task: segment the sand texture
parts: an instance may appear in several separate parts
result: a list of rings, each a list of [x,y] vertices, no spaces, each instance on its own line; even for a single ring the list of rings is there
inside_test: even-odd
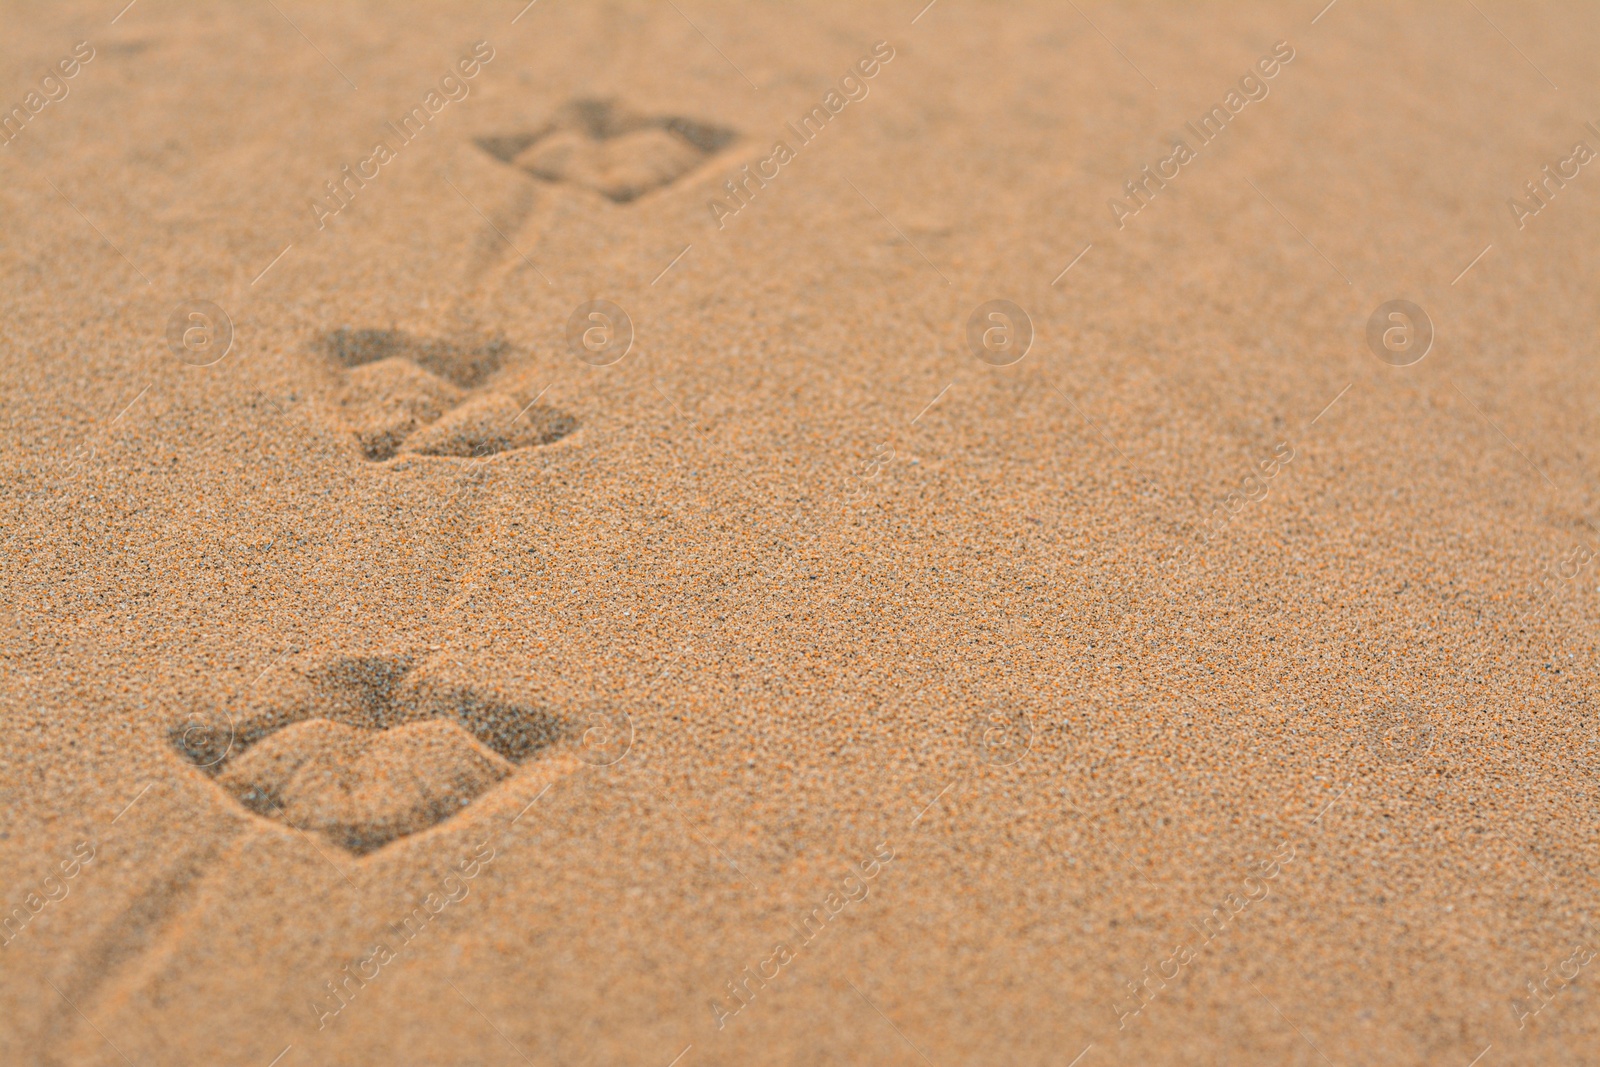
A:
[[[1576,3],[1451,2],[669,2],[23,3],[0,24],[0,1065],[1049,1065],[1576,1065],[1600,1063],[1600,567],[1600,9]]]

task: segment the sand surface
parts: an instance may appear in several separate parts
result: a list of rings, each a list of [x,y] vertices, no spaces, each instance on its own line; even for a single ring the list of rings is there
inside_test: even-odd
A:
[[[1600,601],[1595,278],[1600,277],[1600,12],[1581,4],[1322,2],[1197,4],[624,2],[7,4],[0,103],[13,117],[0,150],[0,540],[0,1064],[796,1064],[1477,1064],[1600,1064],[1596,649]]]

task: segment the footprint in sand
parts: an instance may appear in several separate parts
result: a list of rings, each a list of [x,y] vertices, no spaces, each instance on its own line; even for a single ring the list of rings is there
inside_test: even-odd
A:
[[[527,180],[518,182],[475,237],[473,261],[466,280],[480,292],[491,291],[532,262],[516,250],[540,246],[535,221],[539,206],[553,198],[538,195],[539,189],[560,189],[588,199],[599,214],[585,213],[586,225],[597,225],[610,204],[628,205],[706,168],[740,136],[732,128],[681,116],[647,114],[606,99],[576,99],[557,109],[548,121],[476,137],[473,143],[488,157],[521,173]],[[559,218],[545,218],[545,224],[559,224]],[[550,278],[535,266],[547,284]]]
[[[342,371],[341,406],[366,458],[383,462],[402,454],[455,457],[481,457],[517,449],[545,445],[565,437],[578,427],[577,419],[542,404],[513,385],[492,386],[490,382],[509,354],[509,344],[498,338],[457,342],[417,338],[398,330],[339,330],[323,338],[324,351]]]
[[[519,765],[575,734],[567,722],[544,710],[414,670],[413,661],[403,655],[339,658],[296,674],[269,703],[241,717],[226,730],[200,733],[175,725],[170,738],[180,752],[248,810],[322,836],[361,855],[448,819],[517,771]]]
[[[476,144],[495,158],[544,181],[572,184],[597,192],[616,203],[628,203],[689,173],[732,142],[737,135],[731,129],[676,116],[649,116],[629,110],[610,100],[577,100],[561,109],[553,121],[537,129],[479,138]]]
[[[249,810],[320,835],[356,853],[366,853],[447,819],[515,773],[519,764],[564,738],[581,736],[576,759],[600,767],[619,761],[632,745],[631,719],[623,715],[589,715],[590,727],[581,731],[546,711],[426,677],[403,655],[337,659],[301,673],[271,705],[216,730],[177,725],[169,736],[179,752]],[[323,336],[319,345],[341,375],[340,405],[365,457],[378,463],[403,456],[479,457],[552,443],[575,431],[578,420],[529,396],[502,372],[512,352],[503,338],[428,339],[393,329],[337,329]],[[622,204],[673,181],[733,141],[732,130],[680,118],[641,116],[603,100],[572,103],[542,130],[478,140],[480,148],[540,179],[582,185]]]

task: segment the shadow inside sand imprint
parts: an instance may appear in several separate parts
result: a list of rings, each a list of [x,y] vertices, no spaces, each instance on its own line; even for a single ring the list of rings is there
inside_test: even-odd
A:
[[[543,181],[576,185],[598,193],[616,203],[628,203],[685,175],[735,140],[737,134],[729,128],[678,116],[649,116],[629,111],[610,99],[580,99],[565,105],[551,122],[535,129],[478,138],[475,144],[489,155]]]
[[[476,458],[553,443],[576,430],[579,422],[572,416],[538,403],[515,386],[490,383],[505,362],[511,347],[503,338],[476,338],[459,342],[420,338],[395,329],[340,329],[322,336],[319,346],[342,372],[342,408],[367,460],[386,461],[403,453],[426,456]]]

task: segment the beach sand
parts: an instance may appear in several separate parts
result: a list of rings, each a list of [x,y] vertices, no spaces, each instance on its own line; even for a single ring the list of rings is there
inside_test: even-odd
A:
[[[1408,4],[676,3],[104,5],[12,5],[0,89],[14,117],[0,152],[4,567],[0,636],[0,1062],[11,1064],[1281,1064],[1586,1064],[1600,1058],[1596,686],[1596,186],[1597,13],[1581,4]]]

